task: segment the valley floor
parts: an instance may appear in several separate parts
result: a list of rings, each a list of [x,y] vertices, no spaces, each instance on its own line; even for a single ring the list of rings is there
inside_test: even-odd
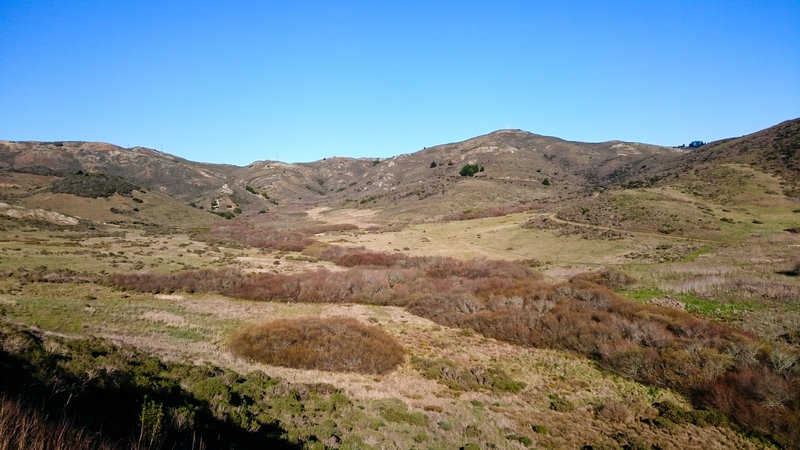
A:
[[[0,316],[6,327],[26,329],[44,341],[82,339],[90,335],[156,355],[163,360],[221,367],[242,374],[261,372],[297,387],[325,382],[341,392],[352,406],[336,414],[330,436],[319,436],[321,424],[335,416],[319,411],[275,410],[273,415],[294,441],[357,448],[454,448],[474,443],[483,448],[572,448],[588,445],[603,447],[656,445],[660,448],[757,448],[765,445],[725,426],[697,425],[690,420],[663,420],[664,412],[653,405],[666,405],[684,412],[694,408],[681,394],[632,382],[600,368],[591,360],[564,351],[523,347],[486,337],[468,330],[440,325],[395,306],[352,304],[309,304],[265,302],[183,292],[152,294],[121,290],[105,284],[106,274],[136,271],[162,272],[230,266],[252,272],[298,273],[320,267],[337,270],[333,264],[300,253],[250,248],[183,234],[150,234],[131,228],[78,231],[66,226],[53,228],[6,219],[0,245],[0,268],[6,275],[0,283]],[[800,315],[796,301],[800,282],[777,272],[786,267],[799,239],[790,235],[773,235],[756,242],[729,243],[654,234],[634,233],[562,220],[549,214],[535,212],[464,221],[423,223],[388,232],[366,232],[363,228],[319,234],[315,238],[320,242],[414,255],[523,260],[555,281],[601,267],[620,267],[640,279],[623,293],[639,301],[672,301],[693,312],[740,326],[768,340],[791,339]],[[264,365],[234,357],[225,346],[231,334],[249,323],[290,317],[352,317],[379,328],[398,340],[405,350],[405,363],[384,376],[325,372]],[[465,387],[432,378],[428,366],[443,363],[458,373],[501,371],[518,387],[508,390],[489,384]],[[323,221],[337,213],[318,209],[310,215]],[[524,226],[542,219],[550,220],[548,227]],[[597,232],[615,231],[621,235],[597,236]],[[5,340],[4,351],[12,351],[14,346]]]

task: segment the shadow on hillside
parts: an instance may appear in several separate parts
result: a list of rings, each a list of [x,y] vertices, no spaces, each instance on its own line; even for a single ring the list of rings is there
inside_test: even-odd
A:
[[[168,368],[154,358],[133,360],[128,367],[103,368],[101,363],[84,371],[69,371],[63,367],[73,361],[69,356],[47,352],[39,339],[30,332],[21,331],[22,339],[17,339],[25,349],[17,354],[12,354],[0,348],[0,396],[15,400],[31,410],[41,411],[51,420],[67,419],[87,432],[100,434],[106,440],[117,443],[122,448],[208,449],[285,448],[300,448],[281,438],[285,431],[276,423],[251,427],[247,430],[223,414],[213,415],[214,407],[207,401],[200,400],[182,387],[179,381],[157,376],[142,378]],[[143,445],[141,437],[143,428],[147,432],[157,428],[156,443],[148,442]],[[103,350],[98,348],[97,353],[91,352],[91,359],[102,356]],[[145,370],[135,370],[138,366],[155,364]],[[155,424],[152,428],[142,427],[143,422]]]

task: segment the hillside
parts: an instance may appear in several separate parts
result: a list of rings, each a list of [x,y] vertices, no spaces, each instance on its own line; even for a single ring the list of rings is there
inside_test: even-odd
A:
[[[650,145],[614,142],[596,144],[576,143],[515,130],[504,130],[461,142],[433,147],[387,159],[360,159],[334,158],[301,165],[288,165],[266,162],[253,164],[236,173],[238,178],[284,203],[298,200],[331,207],[368,208],[378,209],[390,215],[414,218],[440,218],[463,209],[514,204],[548,198],[563,199],[604,185],[645,160],[674,158],[680,151]],[[469,163],[484,168],[472,176],[462,176],[458,173]],[[542,184],[547,178],[549,185]]]
[[[784,203],[797,196],[800,120],[792,120],[747,136],[710,143],[697,149],[676,149],[627,142],[579,143],[517,130],[503,130],[460,142],[436,146],[386,159],[330,158],[310,163],[292,164],[262,160],[243,167],[197,163],[142,147],[125,149],[108,144],[77,142],[0,142],[0,171],[61,178],[80,172],[116,177],[204,211],[230,218],[244,214],[259,222],[290,223],[296,215],[311,210],[326,211],[316,215],[318,220],[388,225],[496,214],[534,208],[559,211],[562,219],[625,230],[676,233],[683,231],[695,236],[720,236],[719,217],[709,217],[708,209],[717,204],[765,204]],[[5,196],[8,204],[46,209],[75,216],[77,203],[31,191],[25,200]],[[103,208],[132,212],[138,205],[124,203]],[[477,168],[471,176],[461,176],[461,169],[468,165]],[[90,214],[92,220],[115,220],[107,214]],[[214,218],[207,214],[190,214],[183,217],[203,218],[206,223]],[[351,211],[334,218],[336,210]],[[355,217],[370,217],[366,222]]]
[[[188,201],[200,194],[220,187],[227,179],[226,174],[230,167],[226,166],[196,163],[172,155],[141,147],[127,149],[104,143],[78,142],[20,142],[0,141],[0,170],[21,171],[46,175],[61,175],[78,172],[101,173],[125,178],[145,187],[182,200]]]
[[[733,164],[746,165],[757,171],[780,178],[781,190],[791,194],[800,178],[798,143],[800,120],[793,120],[744,137],[714,142],[697,149],[677,149],[616,141],[593,144],[567,141],[516,130],[502,130],[461,142],[436,146],[386,159],[329,158],[311,163],[293,164],[262,160],[242,167],[198,163],[145,148],[123,149],[109,144],[70,142],[45,143],[0,141],[0,170],[19,171],[44,175],[62,175],[80,171],[118,176],[204,210],[234,214],[264,212],[283,213],[323,206],[328,208],[368,209],[377,213],[376,219],[384,222],[441,219],[464,211],[523,204],[578,204],[589,194],[622,188],[672,187],[695,190],[700,195],[726,196],[721,192],[712,194],[705,191],[725,189],[712,180],[736,178],[726,172]],[[458,173],[467,163],[483,169],[472,176],[462,176]]]
[[[723,238],[736,228],[738,233],[757,233],[765,215],[774,215],[776,211],[796,210],[800,203],[800,165],[798,161],[800,146],[800,120],[792,120],[743,137],[713,142],[669,160],[663,159],[647,164],[639,173],[616,181],[615,188],[598,196],[584,197],[565,204],[558,215],[564,219],[632,231],[650,231],[668,234],[676,233],[701,238]],[[797,225],[797,218],[791,215],[779,219],[786,229]]]
[[[385,159],[330,158],[302,165],[260,160],[244,167],[196,163],[151,150],[92,143],[0,143],[0,367],[11,375],[0,380],[0,441],[31,449],[58,434],[61,446],[76,448],[292,448],[798,448],[800,426],[800,200],[796,196],[798,120],[759,132],[689,150],[622,142],[578,143],[510,129]]]
[[[594,144],[576,143],[514,130],[505,130],[457,143],[438,146],[387,159],[332,158],[305,164],[291,164],[263,161],[240,167],[200,164],[145,148],[122,149],[108,144],[69,142],[47,143],[23,142],[0,142],[0,169],[50,175],[58,175],[79,171],[119,176],[151,189],[207,209],[240,209],[253,212],[299,203],[335,207],[370,207],[415,217],[443,216],[466,206],[481,207],[498,204],[512,204],[544,198],[564,198],[619,179],[644,160],[669,159],[680,153],[676,150],[648,145],[617,142]],[[458,173],[465,164],[481,165],[485,170],[472,177],[462,177]],[[550,186],[541,184],[547,178]]]

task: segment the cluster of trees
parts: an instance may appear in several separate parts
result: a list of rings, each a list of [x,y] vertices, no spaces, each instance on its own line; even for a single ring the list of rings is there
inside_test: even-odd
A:
[[[411,312],[444,325],[468,328],[498,339],[522,345],[563,349],[586,355],[612,371],[647,384],[675,389],[693,399],[696,405],[718,409],[744,427],[775,436],[783,445],[800,442],[800,365],[793,350],[766,345],[745,332],[697,318],[683,311],[633,302],[622,297],[601,284],[612,286],[629,283],[629,278],[619,273],[594,273],[556,284],[543,281],[541,276],[520,263],[485,260],[462,261],[449,258],[419,258],[362,251],[353,252],[333,246],[318,251],[318,255],[350,268],[336,273],[325,270],[287,275],[259,273],[242,274],[230,269],[213,272],[198,271],[175,274],[123,274],[111,276],[110,281],[117,286],[147,291],[178,290],[216,292],[240,298],[293,302],[353,302],[404,306]]]
[[[698,140],[694,141],[692,141],[688,146],[684,144],[674,147],[675,148],[687,148],[695,149],[703,146],[707,144],[706,142]]]
[[[465,164],[461,169],[459,173],[462,177],[465,176],[471,177],[480,172],[484,172],[484,168],[482,165],[474,164]]]

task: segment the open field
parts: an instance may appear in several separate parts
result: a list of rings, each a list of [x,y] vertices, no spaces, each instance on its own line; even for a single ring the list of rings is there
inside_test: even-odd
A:
[[[698,427],[689,423],[664,426],[652,404],[668,403],[689,411],[693,407],[680,394],[639,384],[597,368],[590,360],[563,351],[520,347],[465,330],[442,326],[393,306],[346,304],[289,304],[240,300],[205,294],[152,294],[122,291],[104,285],[105,274],[135,271],[166,273],[189,269],[230,267],[273,273],[297,273],[332,264],[300,253],[250,248],[180,234],[149,234],[133,229],[108,227],[101,233],[41,229],[34,223],[15,228],[9,219],[0,246],[0,268],[9,275],[0,284],[0,312],[7,323],[31,326],[45,335],[68,337],[95,336],[151,353],[167,361],[186,361],[223,367],[245,374],[258,370],[297,386],[323,382],[339,388],[354,406],[337,419],[352,425],[331,443],[358,442],[358,446],[454,448],[472,442],[488,447],[545,447],[568,448],[589,444],[615,446],[645,442],[666,448],[757,447],[765,444],[749,440],[725,426]],[[621,267],[640,280],[623,292],[635,299],[675,298],[697,313],[730,321],[774,339],[797,326],[800,311],[794,302],[738,297],[727,292],[701,291],[703,280],[742,277],[782,281],[793,296],[800,288],[796,279],[774,273],[790,263],[797,237],[783,234],[775,222],[757,242],[703,242],[653,234],[607,238],[573,234],[559,235],[559,229],[535,229],[522,227],[528,220],[546,213],[534,212],[465,221],[423,223],[384,233],[358,229],[330,232],[315,236],[320,241],[375,250],[390,249],[410,255],[533,261],[546,276],[557,281],[599,267]],[[404,363],[384,376],[324,372],[263,365],[232,356],[225,345],[232,334],[243,326],[261,321],[294,317],[349,317],[377,327],[397,339],[404,349]],[[454,373],[501,373],[514,388],[509,391],[492,384],[442,383],[431,377],[442,364]],[[281,421],[289,436],[308,436],[309,426],[289,417]],[[764,330],[757,325],[770,310],[784,321]]]

